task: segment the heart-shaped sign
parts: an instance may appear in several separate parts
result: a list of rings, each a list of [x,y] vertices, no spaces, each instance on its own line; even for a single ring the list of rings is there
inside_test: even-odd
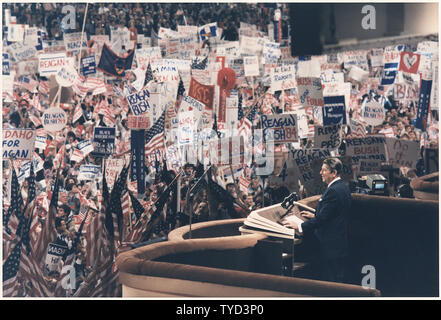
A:
[[[411,69],[414,64],[418,59],[417,56],[413,55],[412,58],[409,54],[405,54],[404,57],[404,62],[407,68],[410,69]]]
[[[418,54],[411,53],[407,52],[402,52],[401,55],[400,65],[399,70],[404,72],[416,74],[418,71],[420,59],[420,55]]]

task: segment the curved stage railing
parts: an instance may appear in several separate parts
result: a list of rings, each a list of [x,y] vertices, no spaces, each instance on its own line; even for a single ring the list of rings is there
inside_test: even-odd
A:
[[[294,249],[296,260],[310,264],[310,272],[289,276],[257,273],[263,258],[255,253],[260,242],[269,240],[266,236],[257,234],[241,235],[238,230],[244,219],[221,220],[192,224],[192,239],[189,239],[189,226],[179,228],[169,233],[169,240],[149,245],[122,253],[117,258],[117,264],[120,274],[124,297],[266,297],[371,297],[381,295],[391,297],[427,297],[438,296],[439,280],[438,215],[439,201],[408,199],[403,199],[357,194],[353,194],[353,205],[349,221],[350,254],[347,265],[348,275],[345,284],[315,280],[315,256],[317,252],[314,242],[305,238],[301,245]],[[373,266],[375,289],[367,289],[360,286],[367,274],[363,271],[365,266]],[[309,207],[316,207],[320,195],[300,200]]]

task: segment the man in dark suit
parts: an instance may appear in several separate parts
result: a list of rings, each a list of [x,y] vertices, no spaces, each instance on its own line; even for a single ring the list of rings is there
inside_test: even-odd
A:
[[[320,173],[323,180],[328,186],[320,199],[316,208],[315,214],[302,210],[301,215],[310,219],[300,224],[285,220],[281,222],[286,226],[290,227],[305,233],[313,232],[318,240],[320,246],[324,269],[328,281],[340,282],[344,282],[344,264],[345,258],[348,254],[347,214],[350,209],[352,200],[349,188],[346,184],[340,177],[342,170],[342,164],[340,160],[336,158],[328,158],[324,160]]]

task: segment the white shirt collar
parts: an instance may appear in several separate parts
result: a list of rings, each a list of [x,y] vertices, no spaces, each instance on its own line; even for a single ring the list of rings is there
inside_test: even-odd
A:
[[[340,178],[342,177],[337,177],[329,183],[328,186],[329,187],[335,182],[342,179]]]

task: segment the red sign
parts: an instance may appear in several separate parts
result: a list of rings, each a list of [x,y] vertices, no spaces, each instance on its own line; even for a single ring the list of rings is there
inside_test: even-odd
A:
[[[189,92],[189,96],[205,104],[207,108],[208,109],[212,110],[213,108],[214,92],[215,88],[214,85],[204,85],[200,83],[193,78],[191,78]]]
[[[399,71],[415,74],[418,72],[418,68],[420,63],[420,55],[418,54],[413,53],[409,52],[401,52],[401,56],[400,60]]]
[[[150,127],[150,120],[149,116],[137,116],[129,115],[128,117],[127,124],[129,129],[149,129]]]

